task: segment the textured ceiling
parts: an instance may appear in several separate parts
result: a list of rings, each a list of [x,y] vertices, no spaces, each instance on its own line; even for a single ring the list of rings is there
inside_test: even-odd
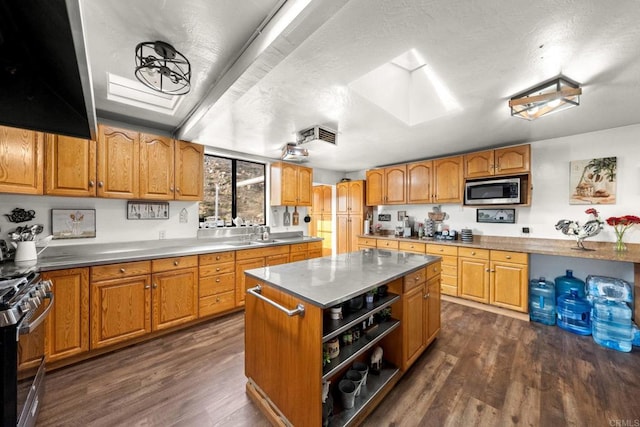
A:
[[[310,148],[310,166],[346,171],[497,146],[540,140],[640,122],[635,101],[640,95],[640,4],[635,0],[506,2],[501,0],[465,1],[306,0],[285,2],[272,0],[182,1],[173,0],[83,1],[83,12],[98,116],[168,130],[180,137],[217,148],[278,159],[283,143],[296,140],[295,132],[318,124],[338,129],[338,147],[315,143]],[[137,42],[157,39],[168,41],[189,58],[193,67],[192,92],[185,96],[173,117],[106,100],[106,72],[133,78],[133,53]],[[510,117],[507,102],[509,97],[561,73],[584,85],[580,107],[530,122]],[[389,73],[374,78],[370,96],[363,96],[354,83],[412,48],[421,55],[460,107],[446,110],[435,89],[417,92],[413,85],[402,84]],[[415,120],[404,120],[371,98],[413,103],[415,109],[432,113]],[[268,24],[243,54],[242,50],[263,22]]]

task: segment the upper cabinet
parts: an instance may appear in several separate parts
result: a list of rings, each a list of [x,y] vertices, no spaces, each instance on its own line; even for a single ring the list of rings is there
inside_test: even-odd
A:
[[[530,172],[530,144],[522,145],[478,152],[471,153],[464,155],[464,162],[465,178],[479,178],[491,176],[512,175]]]
[[[351,181],[341,182],[336,185],[336,192],[337,204],[336,215],[360,215],[364,214],[364,203],[365,192],[364,190],[365,186],[364,181],[359,180],[357,181]]]
[[[0,192],[39,195],[43,194],[44,144],[44,133],[10,127],[0,126]]]
[[[433,202],[433,160],[429,160],[407,164],[407,203],[425,204]]]
[[[462,203],[464,198],[463,187],[463,160],[461,156],[443,158],[433,160],[434,180],[434,187],[433,203]]]
[[[163,200],[169,200],[174,198],[174,172],[175,142],[172,138],[144,134],[140,134],[140,158],[139,179],[140,199]]]
[[[378,169],[368,170],[366,173],[366,203],[368,206],[379,205],[406,204],[406,182],[407,168],[405,164]]]
[[[313,171],[311,168],[284,162],[277,162],[270,165],[271,181],[271,191],[270,204],[273,206],[312,206],[312,189]]]
[[[47,134],[45,141],[45,171],[44,194],[59,196],[96,197],[96,141],[59,135]]]
[[[202,145],[179,140],[175,142],[175,200],[190,201],[196,201],[203,200],[204,194],[204,146]]]
[[[310,214],[313,215],[330,215],[332,210],[332,187],[328,185],[318,185],[312,187],[312,204]]]
[[[98,150],[97,171],[98,183],[97,196],[107,198],[115,198],[134,199],[139,197],[139,167],[140,141],[138,132],[101,125],[98,126]]]

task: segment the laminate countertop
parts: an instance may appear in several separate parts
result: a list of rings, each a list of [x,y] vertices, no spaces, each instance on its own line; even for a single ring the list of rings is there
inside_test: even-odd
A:
[[[248,270],[245,274],[323,309],[339,304],[376,287],[382,285],[440,260],[440,256],[425,255],[382,249],[364,249],[359,251],[274,266]]]
[[[622,252],[614,251],[614,242],[600,242],[585,240],[584,244],[589,250],[577,250],[576,239],[542,239],[518,237],[482,236],[475,235],[472,242],[463,242],[459,240],[452,241],[435,239],[399,238],[394,236],[374,235],[358,235],[362,238],[369,238],[413,242],[420,242],[430,244],[439,244],[482,249],[497,250],[547,255],[627,262],[634,263],[640,263],[640,244],[627,244],[627,250]]]

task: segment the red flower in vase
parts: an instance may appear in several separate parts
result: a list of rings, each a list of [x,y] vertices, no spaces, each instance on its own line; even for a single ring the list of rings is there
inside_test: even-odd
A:
[[[632,215],[626,215],[619,217],[610,217],[606,219],[607,224],[613,227],[616,234],[616,244],[615,249],[621,251],[626,249],[626,248],[623,242],[623,238],[624,234],[628,229],[637,224],[640,224],[640,217]]]

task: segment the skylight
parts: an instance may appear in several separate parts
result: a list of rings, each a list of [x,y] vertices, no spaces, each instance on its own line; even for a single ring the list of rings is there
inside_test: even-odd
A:
[[[148,88],[137,80],[133,80],[109,73],[107,73],[108,83],[107,97],[109,100],[169,115],[174,115],[177,108],[183,97],[157,92]]]

